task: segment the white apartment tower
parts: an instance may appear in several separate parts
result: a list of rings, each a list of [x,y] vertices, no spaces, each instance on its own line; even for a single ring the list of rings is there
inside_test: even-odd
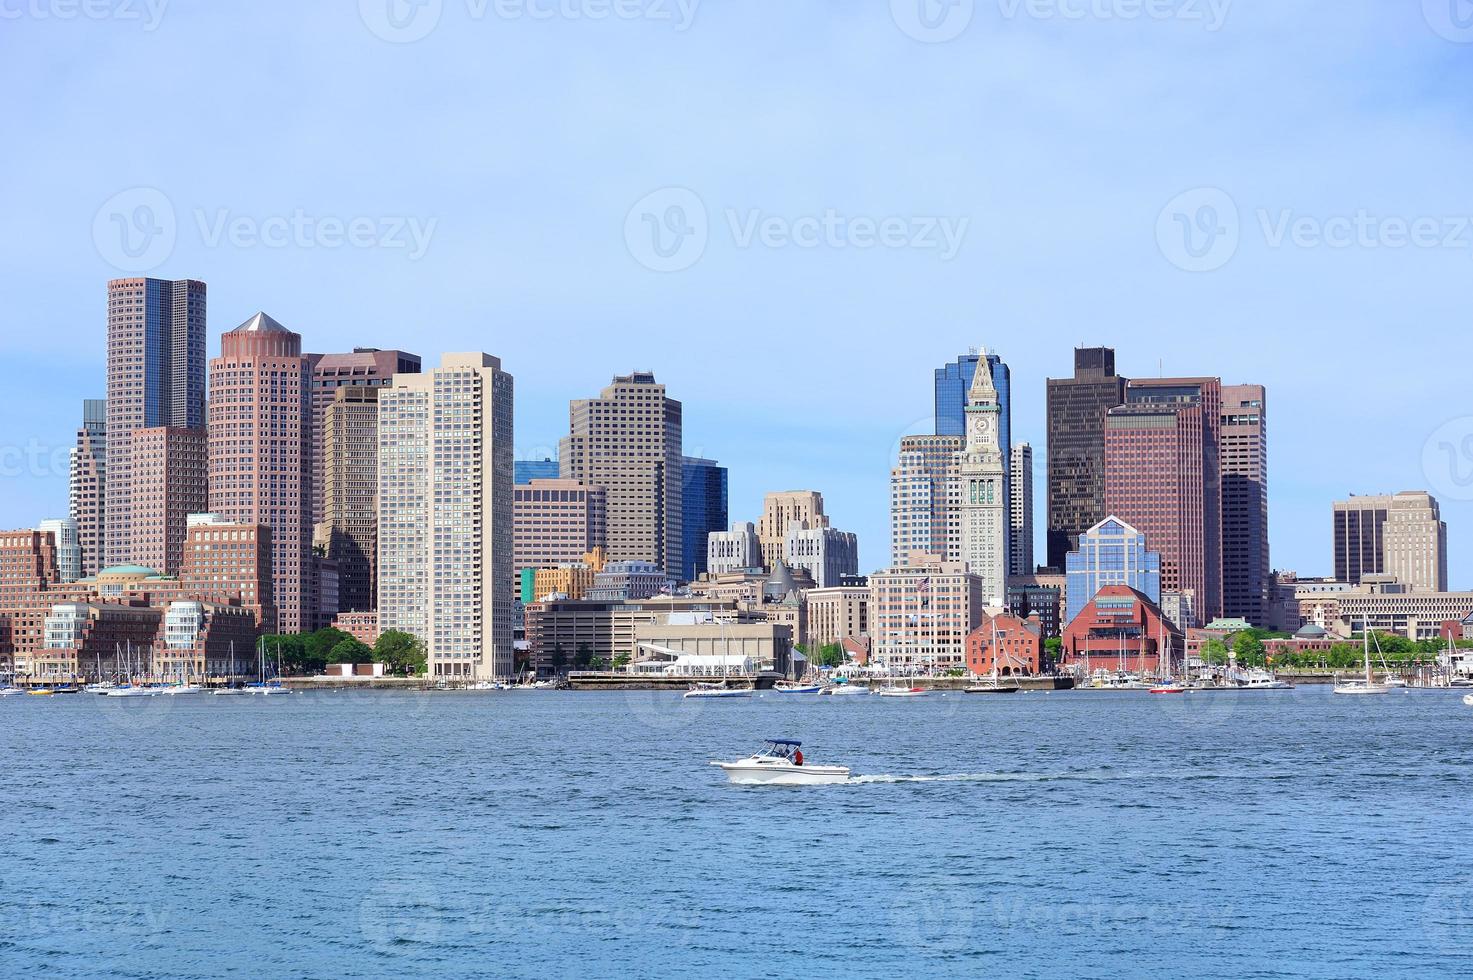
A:
[[[482,353],[445,353],[439,368],[420,374],[398,374],[379,397],[379,628],[404,630],[425,643],[431,678],[481,680],[509,678],[513,672],[513,380],[496,358]]]
[[[966,419],[965,445],[960,456],[962,557],[970,572],[981,579],[983,606],[1006,608],[1006,579],[1008,572],[1008,528],[1005,472],[999,427],[999,402],[990,371],[975,372],[965,411]]]

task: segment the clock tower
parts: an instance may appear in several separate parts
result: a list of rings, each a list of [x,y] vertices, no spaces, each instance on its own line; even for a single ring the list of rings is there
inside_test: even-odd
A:
[[[999,398],[991,376],[991,367],[984,349],[979,359],[965,409],[966,432],[964,449],[960,455],[962,559],[968,564],[969,571],[982,579],[984,605],[1006,609],[1006,593],[1008,526],[1004,458],[1005,447],[1000,445]]]

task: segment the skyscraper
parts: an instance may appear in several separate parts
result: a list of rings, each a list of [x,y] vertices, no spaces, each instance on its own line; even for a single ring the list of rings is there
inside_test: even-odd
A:
[[[398,350],[384,350],[368,347],[358,347],[350,353],[305,354],[310,367],[311,443],[311,457],[313,469],[312,520],[319,523],[325,519],[325,501],[323,496],[326,484],[324,471],[326,415],[337,391],[345,387],[385,387],[396,373],[418,373],[421,369],[420,355]]]
[[[167,281],[148,278],[125,278],[108,282],[107,434],[103,515],[103,566],[130,563],[132,478],[131,473],[131,437],[134,430],[163,426],[198,429],[205,426],[206,284],[193,280]]]
[[[431,677],[476,680],[506,679],[513,674],[513,377],[502,370],[500,360],[484,353],[445,353],[438,368],[421,374],[400,374],[379,396],[379,626],[409,632],[425,642]]]
[[[1367,576],[1392,575],[1401,583],[1420,591],[1445,591],[1447,580],[1446,524],[1440,519],[1440,507],[1435,498],[1423,491],[1405,491],[1392,495],[1356,495],[1333,504],[1335,577],[1337,581],[1357,585]]]
[[[1077,548],[1078,536],[1105,518],[1105,418],[1108,411],[1124,402],[1125,379],[1116,375],[1115,352],[1109,347],[1075,349],[1073,378],[1047,380],[1047,561],[1049,566],[1062,569],[1067,553]]]
[[[1223,612],[1226,617],[1241,618],[1261,627],[1268,623],[1270,593],[1272,588],[1268,528],[1268,478],[1266,392],[1262,385],[1223,385],[1220,435],[1223,529]]]
[[[209,475],[207,431],[203,428],[160,426],[134,430],[131,440],[130,463],[132,475],[128,506],[131,514],[128,551],[131,562],[149,567],[171,576],[178,574],[183,553],[189,515],[207,511]]]
[[[557,459],[544,458],[536,460],[518,460],[514,462],[514,483],[524,485],[535,479],[560,479],[560,465]]]
[[[269,527],[272,552],[272,588],[280,632],[295,633],[314,629],[320,611],[315,608],[311,518],[312,466],[305,464],[311,445],[309,392],[310,366],[301,351],[301,337],[262,312],[222,336],[220,356],[210,362],[209,447],[209,508],[231,523]]]
[[[847,578],[858,575],[858,555],[857,536],[850,532],[844,532],[831,527],[806,528],[796,521],[789,529],[785,539],[784,559],[790,568],[810,571],[817,588],[836,588]]]
[[[962,557],[970,573],[980,578],[983,604],[989,607],[1006,608],[1006,579],[1009,567],[1007,506],[1002,443],[1000,434],[998,394],[989,372],[977,370],[969,393],[966,411],[966,443],[960,457]]]
[[[514,547],[514,569],[545,569],[581,562],[586,554],[607,547],[606,493],[601,487],[586,487],[576,481],[557,479],[537,479],[526,485],[514,485],[513,495]]]
[[[763,512],[757,523],[757,532],[761,548],[763,565],[772,570],[784,556],[788,531],[794,523],[807,528],[823,528],[829,526],[829,518],[825,515],[822,493],[813,490],[772,491],[765,495]]]
[[[683,555],[682,403],[666,397],[666,390],[650,372],[638,372],[616,377],[598,398],[570,402],[570,433],[559,442],[560,476],[603,488],[607,492],[609,559],[651,561],[669,574],[680,571]]]
[[[683,556],[680,577],[685,582],[694,581],[707,570],[707,545],[709,535],[714,532],[725,532],[728,520],[728,470],[713,460],[685,456],[682,460],[683,501],[682,506],[682,540]]]
[[[1161,599],[1161,555],[1148,549],[1145,534],[1112,515],[1079,536],[1079,549],[1066,555],[1066,605],[1064,626],[1068,625],[1094,598],[1101,589],[1107,586],[1124,585],[1144,595],[1159,606]]]
[[[1222,611],[1221,511],[1217,432],[1221,411],[1221,393],[1216,378],[1133,380],[1126,392],[1127,403],[1108,412],[1105,436],[1105,502],[1108,512],[1145,533],[1149,548],[1161,555],[1163,591],[1191,593],[1195,613],[1203,622],[1219,617]]]
[[[338,576],[338,612],[375,610],[378,509],[378,397],[382,386],[350,385],[334,388],[333,398],[323,415],[321,428],[323,489],[317,496],[322,502],[324,531],[328,542],[327,557],[336,565]]]
[[[1033,482],[1032,478],[1033,454],[1031,445],[1025,442],[1011,446],[1009,527],[1010,535],[1009,547],[1010,575],[1031,575],[1035,572],[1034,551]]]
[[[960,436],[915,435],[902,438],[897,463],[891,474],[891,566],[903,566],[912,554],[921,553],[940,556],[947,561],[959,561],[961,553],[959,460],[964,441]]]
[[[997,393],[1000,443],[1005,448],[1011,446],[1011,426],[1010,369],[998,354],[975,349],[934,371],[934,403],[936,434],[966,437],[966,409],[969,393],[973,385],[977,364],[984,358],[990,366],[993,386]],[[1009,462],[1005,460],[1004,465],[1006,470]]]
[[[102,568],[105,515],[106,431],[106,399],[89,399],[84,401],[82,426],[77,430],[75,447],[71,450],[69,470],[69,516],[77,525],[81,577],[94,576]]]

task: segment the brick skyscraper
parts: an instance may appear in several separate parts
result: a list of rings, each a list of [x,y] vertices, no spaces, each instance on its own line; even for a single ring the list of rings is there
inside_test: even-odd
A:
[[[1268,483],[1266,390],[1260,385],[1223,386],[1220,441],[1223,523],[1223,600],[1225,617],[1239,617],[1259,626],[1267,624],[1271,576],[1268,528]]]
[[[1108,411],[1124,402],[1126,380],[1116,374],[1115,351],[1107,347],[1075,349],[1073,378],[1047,380],[1047,565],[1063,570],[1066,554],[1077,549],[1079,536],[1105,518],[1105,418]]]
[[[1217,435],[1221,411],[1221,388],[1215,378],[1133,380],[1127,390],[1127,403],[1108,412],[1105,435],[1105,503],[1107,511],[1145,533],[1149,549],[1161,554],[1163,592],[1191,592],[1196,616],[1203,623],[1222,615],[1221,496]]]
[[[206,362],[206,284],[193,280],[167,281],[148,278],[126,278],[108,282],[107,436],[104,505],[103,566],[131,562],[132,433],[138,429],[164,426],[197,429],[205,426]]]
[[[305,463],[310,447],[308,384],[311,370],[301,350],[301,337],[260,312],[239,327],[222,335],[221,355],[210,362],[209,445],[209,499],[211,511],[231,522],[269,527],[272,552],[272,587],[280,632],[293,633],[310,629],[315,625],[311,540],[311,468]]]
[[[679,575],[683,556],[682,403],[666,397],[666,390],[650,372],[639,372],[617,377],[596,399],[576,400],[570,403],[570,434],[559,441],[560,477],[605,488],[606,494],[609,559],[651,561],[668,574]]]
[[[132,473],[130,553],[132,562],[153,568],[170,576],[178,574],[188,528],[188,516],[207,511],[208,465],[208,440],[205,428],[153,427],[133,432],[131,459]]]

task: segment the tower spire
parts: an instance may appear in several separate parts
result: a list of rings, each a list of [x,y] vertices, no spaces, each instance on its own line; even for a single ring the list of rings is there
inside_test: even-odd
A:
[[[981,351],[968,396],[968,408],[975,405],[986,404],[995,406],[998,400],[998,393],[993,381],[991,366],[985,346]]]

